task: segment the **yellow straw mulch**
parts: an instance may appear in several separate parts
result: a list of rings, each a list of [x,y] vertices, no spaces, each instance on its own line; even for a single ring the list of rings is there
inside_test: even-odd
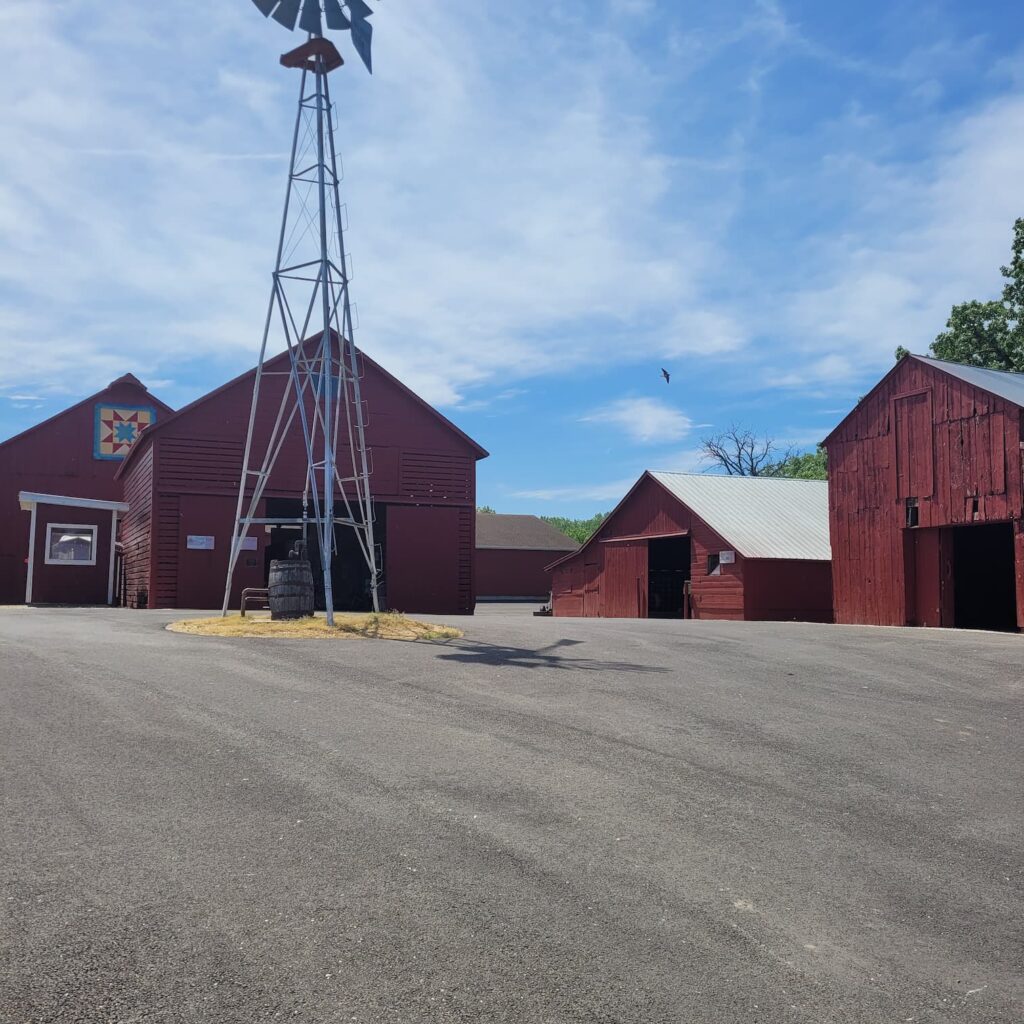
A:
[[[248,612],[244,618],[237,614],[177,621],[168,625],[168,630],[194,635],[236,638],[346,639],[361,638],[400,640],[448,640],[463,636],[462,631],[452,627],[427,623],[409,618],[400,613],[335,613],[335,627],[329,627],[322,615],[293,620],[271,621],[268,612]]]

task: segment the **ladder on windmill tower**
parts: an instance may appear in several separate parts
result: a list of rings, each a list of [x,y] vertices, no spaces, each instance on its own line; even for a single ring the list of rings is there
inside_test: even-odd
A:
[[[281,65],[301,71],[300,93],[292,141],[288,182],[271,291],[254,382],[222,610],[226,616],[235,570],[250,529],[285,525],[314,531],[320,555],[327,622],[334,624],[333,561],[337,553],[336,527],[352,528],[367,569],[373,610],[379,611],[380,566],[376,543],[358,352],[353,340],[353,310],[349,292],[351,262],[344,248],[345,224],[334,138],[335,126],[328,76],[344,63],[335,45],[322,35],[324,18],[329,29],[350,31],[353,46],[371,73],[371,7],[359,0],[253,0],[258,9],[292,31],[297,24],[308,35],[305,43],[281,57]],[[307,462],[300,519],[259,515],[265,495],[281,493],[274,480],[295,470],[278,464],[287,439],[301,435]],[[282,346],[288,353],[287,370],[267,369],[268,351],[274,359]]]

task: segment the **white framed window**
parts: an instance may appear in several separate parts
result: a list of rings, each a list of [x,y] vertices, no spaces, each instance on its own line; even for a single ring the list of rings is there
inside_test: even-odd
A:
[[[46,526],[45,565],[96,565],[98,526],[92,525],[50,523]]]

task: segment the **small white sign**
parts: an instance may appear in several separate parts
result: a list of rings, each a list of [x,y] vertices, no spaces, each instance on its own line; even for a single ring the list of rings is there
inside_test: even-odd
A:
[[[187,535],[187,548],[197,550],[213,550],[215,546],[215,536]]]
[[[255,536],[247,536],[242,539],[240,550],[245,551],[254,551],[258,550],[258,538]]]
[[[735,552],[731,550],[719,552],[719,560],[720,564],[735,564]]]

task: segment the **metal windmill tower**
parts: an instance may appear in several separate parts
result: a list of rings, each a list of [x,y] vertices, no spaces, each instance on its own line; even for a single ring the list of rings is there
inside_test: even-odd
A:
[[[350,262],[344,248],[344,222],[328,75],[344,63],[336,47],[322,35],[324,20],[328,29],[349,31],[355,51],[372,74],[370,8],[363,0],[252,0],[258,9],[292,31],[298,22],[308,41],[281,57],[282,66],[301,70],[301,86],[292,144],[287,191],[268,308],[256,371],[223,604],[226,615],[235,566],[251,526],[296,525],[316,532],[321,558],[327,621],[334,624],[332,573],[336,524],[353,528],[368,569],[374,610],[379,610],[380,571],[376,549],[358,355],[353,340],[353,312],[349,294]],[[257,515],[287,435],[301,432],[307,460],[302,519],[265,518]],[[279,398],[265,396],[265,362],[271,337],[286,344],[289,357],[288,379]],[[259,425],[277,413],[266,442]]]

